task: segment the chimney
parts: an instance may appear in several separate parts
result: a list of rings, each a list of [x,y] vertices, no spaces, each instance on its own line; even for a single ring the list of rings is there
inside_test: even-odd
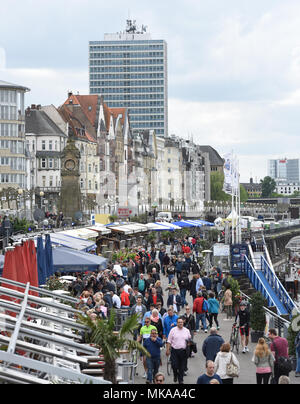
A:
[[[250,178],[250,184],[253,184],[253,178]]]
[[[72,96],[73,95],[72,91],[68,91],[68,98]]]

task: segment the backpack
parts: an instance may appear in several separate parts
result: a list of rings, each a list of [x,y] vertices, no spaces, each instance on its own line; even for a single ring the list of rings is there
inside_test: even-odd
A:
[[[143,292],[145,288],[145,280],[143,279],[139,279],[138,284],[138,290],[141,292]]]

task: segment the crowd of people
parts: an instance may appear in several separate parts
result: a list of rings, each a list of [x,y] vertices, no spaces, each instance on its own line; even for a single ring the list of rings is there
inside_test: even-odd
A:
[[[234,313],[229,277],[216,267],[212,267],[207,272],[199,265],[192,238],[187,238],[179,242],[169,255],[165,247],[157,248],[152,247],[149,251],[143,248],[133,248],[134,257],[119,262],[109,263],[108,268],[100,272],[79,274],[70,287],[74,296],[80,299],[79,307],[93,320],[99,318],[108,318],[111,309],[124,309],[130,315],[137,314],[139,325],[135,332],[134,338],[143,344],[151,356],[142,358],[146,383],[164,383],[166,377],[159,371],[162,361],[161,353],[164,349],[173,370],[173,381],[182,384],[188,371],[188,360],[198,352],[195,337],[198,333],[208,334],[202,345],[202,352],[206,360],[206,372],[196,380],[197,384],[232,384],[240,371],[240,365],[236,355],[232,352],[230,344],[219,335],[220,324],[218,317],[221,309],[220,302],[222,295],[222,307],[228,320],[238,323],[241,335],[243,353],[249,352],[248,345],[250,326],[249,310],[246,303],[242,302],[238,311]],[[270,330],[271,345],[266,344],[265,339],[259,340],[252,359],[256,369],[257,384],[273,382],[278,383],[281,376],[288,377],[288,373],[281,370],[278,364],[278,357],[288,357],[287,344],[286,340],[278,336],[275,330]]]

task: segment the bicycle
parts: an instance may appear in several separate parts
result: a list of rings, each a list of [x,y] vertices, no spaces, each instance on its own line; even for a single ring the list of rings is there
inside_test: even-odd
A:
[[[239,329],[240,327],[235,324],[233,324],[230,339],[230,343],[232,352],[233,352],[235,347],[237,354],[239,354],[240,341],[239,338]]]

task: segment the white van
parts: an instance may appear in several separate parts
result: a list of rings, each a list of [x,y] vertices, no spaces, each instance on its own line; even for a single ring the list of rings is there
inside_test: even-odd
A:
[[[171,212],[159,212],[157,215],[157,222],[164,222],[164,221],[168,222],[172,222],[173,220]]]

